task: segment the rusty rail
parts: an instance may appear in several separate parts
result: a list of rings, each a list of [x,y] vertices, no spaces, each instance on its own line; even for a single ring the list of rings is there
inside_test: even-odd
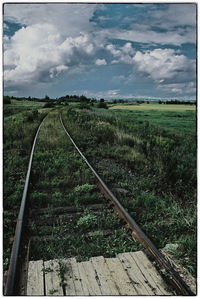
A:
[[[20,209],[18,216],[15,232],[14,240],[12,248],[10,261],[7,279],[5,291],[5,295],[8,296],[15,295],[14,292],[15,282],[16,278],[16,274],[18,258],[19,251],[21,238],[23,224],[24,214],[26,204],[26,200],[27,196],[30,177],[32,163],[34,151],[38,135],[43,122],[46,117],[45,117],[40,124],[35,135],[31,152],[29,160],[28,168],[23,192]]]
[[[158,263],[167,270],[169,274],[168,278],[170,282],[175,288],[178,294],[186,296],[186,295],[195,296],[195,295],[187,285],[182,279],[179,274],[175,271],[169,263],[151,241],[145,234],[138,225],[127,212],[115,196],[109,189],[97,173],[77,146],[72,138],[66,129],[63,123],[61,113],[60,114],[60,121],[62,125],[64,130],[68,136],[75,148],[91,170],[95,176],[98,182],[98,186],[101,191],[106,198],[112,201],[119,214],[126,222],[130,227],[132,229],[134,238],[138,240],[139,244],[140,242],[152,257],[153,256]]]

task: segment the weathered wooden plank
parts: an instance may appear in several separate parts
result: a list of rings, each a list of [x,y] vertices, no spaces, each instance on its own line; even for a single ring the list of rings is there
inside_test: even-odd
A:
[[[140,269],[133,258],[131,257],[130,253],[122,253],[124,254],[119,254],[117,255],[121,262],[124,268],[133,284],[136,290],[138,295],[155,295],[151,288],[148,285],[146,279],[143,275]]]
[[[82,287],[82,291],[83,291],[82,295],[90,296],[88,295],[90,295],[89,290],[87,284],[87,278],[85,277],[85,273],[82,263],[77,263],[79,273]]]
[[[107,258],[105,259],[111,273],[112,278],[119,290],[120,295],[137,295],[136,289],[134,287],[127,274],[118,258]]]
[[[63,294],[63,290],[60,284],[61,282],[61,280],[59,276],[60,270],[59,264],[57,260],[52,260],[44,262],[45,274],[45,283],[46,295],[48,296],[52,295],[53,296],[62,296]]]
[[[136,262],[143,273],[152,289],[155,293],[155,295],[171,295],[170,293],[165,290],[165,287],[164,282],[159,274],[158,274],[156,269],[146,256],[142,251],[137,251],[139,252],[130,253],[132,257]]]
[[[98,296],[102,295],[101,290],[98,283],[97,278],[97,276],[93,267],[92,263],[89,261],[85,261],[87,262],[82,262],[81,264],[83,267],[85,274],[85,280],[83,280],[81,281],[87,285],[88,292],[89,290],[89,295],[93,295],[93,296],[97,295]]]
[[[80,296],[84,294],[82,285],[80,276],[78,268],[78,263],[77,263],[75,258],[71,258],[70,260],[72,273],[72,276],[75,288],[75,294],[78,296]]]
[[[73,275],[72,264],[77,262],[76,261],[75,258],[70,258],[72,259],[63,259],[60,263],[61,270],[64,277],[64,282],[65,294],[68,296],[73,295],[71,296],[76,295],[75,285]]]
[[[101,291],[102,295],[112,296],[116,295],[120,295],[115,283],[113,282],[111,274],[107,264],[103,256],[98,256],[100,257],[94,257],[90,258],[90,260],[92,263],[99,280],[100,286]]]
[[[43,273],[43,261],[41,260],[37,260],[39,261],[30,261],[29,263],[28,270],[27,289],[27,295],[30,296],[44,296],[44,292]]]

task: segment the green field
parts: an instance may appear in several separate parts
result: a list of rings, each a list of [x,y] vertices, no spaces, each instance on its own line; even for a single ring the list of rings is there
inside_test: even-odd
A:
[[[153,104],[142,104],[140,105],[116,105],[112,106],[109,110],[115,113],[115,115],[123,119],[123,121],[130,125],[133,123],[141,123],[148,122],[152,125],[177,134],[191,134],[196,135],[196,106],[180,105],[173,105],[167,104],[169,105]]]
[[[111,107],[109,108],[112,109],[124,109],[138,111],[136,110],[141,110],[141,111],[145,110],[149,110],[166,111],[195,111],[196,109],[197,108],[193,105],[189,106],[188,105],[170,104],[149,104],[143,103],[145,104],[126,104],[120,105],[118,104]]]
[[[36,101],[18,100],[12,99],[11,102],[11,104],[5,104],[3,108],[4,117],[8,117],[15,114],[26,111],[30,111],[34,109],[38,109],[43,107],[45,103],[43,102]]]

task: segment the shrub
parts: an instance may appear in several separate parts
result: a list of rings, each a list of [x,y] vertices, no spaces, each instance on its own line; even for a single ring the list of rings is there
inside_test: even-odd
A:
[[[99,108],[101,108],[108,109],[107,104],[104,102],[98,102],[100,103],[96,106]]]
[[[80,218],[79,219],[77,223],[78,226],[83,229],[93,228],[97,223],[97,218],[96,216],[91,214],[87,214]]]
[[[50,102],[46,102],[48,103],[44,103],[46,104],[42,107],[45,108],[51,108],[55,105],[54,104]]]
[[[11,104],[11,101],[9,96],[4,96],[3,99],[3,104]]]
[[[84,102],[81,102],[79,108],[82,109],[88,109],[89,110],[90,109],[90,105]]]

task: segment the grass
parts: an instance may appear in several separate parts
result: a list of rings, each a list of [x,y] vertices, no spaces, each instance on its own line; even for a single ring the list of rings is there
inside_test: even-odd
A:
[[[147,112],[122,110],[111,110],[95,109],[82,111],[68,107],[63,112],[64,123],[77,144],[100,175],[113,192],[158,248],[162,248],[168,243],[179,243],[179,256],[183,263],[187,260],[188,269],[193,273],[196,266],[196,163],[195,111],[171,111],[148,111],[149,122],[147,118]],[[191,235],[190,241],[186,242],[190,248],[184,248],[182,239],[186,238]],[[123,192],[114,193],[121,188]],[[191,225],[184,219],[190,219]],[[169,128],[167,122],[171,121]],[[183,129],[183,122],[186,127]],[[182,115],[182,118],[177,115]]]
[[[10,116],[17,114],[21,112],[30,111],[35,109],[39,109],[43,107],[45,103],[43,102],[31,101],[23,100],[19,101],[19,100],[12,99],[11,102],[11,104],[4,104],[3,108],[4,118],[10,118]]]
[[[12,98],[10,106],[18,106],[22,107],[35,108],[37,109],[44,106],[44,102],[36,101],[34,101],[20,100],[21,101],[13,99]]]
[[[146,109],[137,109],[131,110],[133,109],[128,109],[129,105],[126,109],[112,109],[111,111],[115,112],[116,117],[123,119],[123,122],[130,126],[136,123],[138,125],[148,124],[153,125],[159,128],[174,134],[189,134],[196,135],[196,111],[194,106],[185,106],[181,108],[185,109],[176,110],[174,106],[176,105],[162,105],[157,105],[157,107],[164,107],[164,109],[157,109],[153,110],[147,109],[150,104],[146,104]],[[177,105],[178,107],[183,105]],[[167,106],[171,106],[173,107],[169,107]],[[190,109],[187,108],[192,108]]]
[[[173,104],[147,104],[143,103],[145,104],[127,104],[119,105],[119,104],[111,106],[110,109],[113,110],[118,109],[122,110],[139,111],[149,111],[153,110],[160,111],[195,111],[196,109],[197,108],[193,105],[190,105],[192,106],[177,104],[179,105]]]
[[[157,106],[170,108],[169,105],[155,105],[156,110],[100,109],[93,107],[89,109],[79,109],[79,105],[73,103],[66,107],[62,108],[63,121],[80,149],[111,190],[158,248],[162,248],[168,243],[179,243],[178,256],[182,263],[194,274],[196,270],[196,120],[195,110],[188,111],[189,106],[184,110],[175,111],[175,104],[172,110],[158,110]],[[46,208],[51,212],[55,207],[88,205],[94,203],[106,203],[97,190],[94,177],[67,137],[60,123],[58,115],[59,111],[49,109],[50,113],[41,128],[34,155],[29,200],[30,208]],[[48,259],[75,256],[80,260],[86,260],[93,255],[115,256],[119,252],[139,250],[138,244],[130,238],[126,229],[122,229],[119,219],[110,214],[102,211],[102,219],[86,209],[85,214],[79,217],[75,222],[64,224],[59,227],[47,227],[38,228],[33,220],[29,233],[42,235],[49,232],[52,236],[53,240],[41,240],[31,246],[31,257],[37,259],[41,258]],[[10,113],[4,120],[4,178],[5,182],[4,193],[4,205],[5,215],[4,219],[5,243],[14,234],[14,209],[18,209],[21,197],[32,139],[37,126],[41,118],[40,113],[35,113],[35,108],[28,111],[26,109],[14,115]],[[4,266],[7,267],[10,250],[10,245],[6,245],[4,249]],[[98,233],[88,237],[87,233],[92,230]],[[106,235],[105,230],[112,230],[112,235]],[[72,231],[80,236],[69,235]],[[150,108],[154,104],[145,104]]]
[[[101,217],[95,215],[92,211],[86,210],[84,215],[80,215],[78,219],[72,223],[63,223],[63,225],[58,227],[54,227],[51,232],[52,239],[45,239],[43,238],[37,241],[37,245],[35,242],[31,243],[31,248],[30,255],[31,259],[38,259],[39,257],[45,260],[48,260],[56,257],[60,259],[71,257],[76,257],[77,261],[84,261],[89,260],[90,257],[95,256],[114,257],[117,253],[138,250],[142,247],[132,239],[125,227],[121,227],[122,224],[120,219],[115,215],[105,210],[102,213]]]
[[[3,160],[4,166],[3,173],[4,177],[3,188],[3,200],[4,216],[3,220],[4,232],[4,268],[7,269],[9,261],[12,243],[12,238],[14,234],[17,215],[19,210],[24,186],[29,157],[31,150],[33,138],[39,125],[45,114],[40,113],[36,110],[30,110],[18,113],[9,117],[4,118],[4,131]]]
[[[83,196],[81,197],[81,186],[83,186],[89,182],[94,183],[94,179],[87,168],[85,164],[74,149],[73,146],[61,126],[57,112],[51,112],[47,118],[41,129],[36,147],[33,161],[32,182],[33,185],[30,197],[30,203],[32,208],[41,207],[45,207],[80,204],[81,198],[87,202],[88,199],[92,203],[96,198],[94,193],[93,199],[89,197],[88,189],[82,190]]]

